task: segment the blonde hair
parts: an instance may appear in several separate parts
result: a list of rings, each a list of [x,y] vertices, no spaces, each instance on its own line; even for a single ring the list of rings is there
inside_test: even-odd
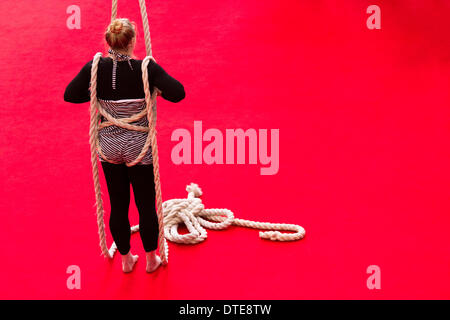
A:
[[[114,50],[126,50],[129,44],[136,35],[135,23],[131,22],[126,18],[117,18],[119,19],[114,19],[108,27],[105,33],[105,39],[109,46]]]

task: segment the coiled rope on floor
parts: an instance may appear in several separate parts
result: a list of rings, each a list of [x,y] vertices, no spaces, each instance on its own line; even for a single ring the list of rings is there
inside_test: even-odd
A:
[[[139,113],[127,118],[116,119],[103,109],[97,98],[97,77],[98,65],[102,52],[97,52],[94,56],[91,71],[90,102],[90,125],[89,129],[92,170],[96,200],[98,230],[101,250],[104,256],[112,259],[117,248],[114,242],[109,249],[106,242],[103,204],[99,176],[97,152],[107,161],[111,163],[117,163],[104,155],[100,147],[98,133],[99,129],[112,125],[124,128],[148,133],[146,141],[139,155],[131,162],[125,165],[133,166],[140,162],[151,146],[152,153],[157,212],[159,227],[159,252],[163,265],[168,264],[168,245],[166,239],[173,242],[191,244],[197,243],[206,239],[207,233],[203,227],[217,230],[226,228],[232,224],[245,227],[273,231],[259,232],[261,238],[277,241],[289,241],[298,240],[304,237],[305,231],[301,226],[290,224],[268,223],[234,218],[234,214],[229,209],[205,209],[200,199],[202,192],[197,184],[192,183],[185,188],[189,196],[184,199],[173,199],[162,202],[156,127],[156,98],[159,92],[159,88],[154,88],[153,94],[150,93],[148,77],[148,65],[151,60],[156,60],[152,57],[151,42],[145,0],[139,0],[140,9],[143,22],[146,50],[147,55],[142,62],[142,79],[144,88],[146,107]],[[130,124],[140,119],[147,115],[149,127],[138,126]],[[112,0],[111,22],[117,17],[117,0]],[[181,222],[187,226],[189,233],[181,235],[178,232],[178,226]],[[131,233],[139,231],[139,225],[131,226]],[[293,231],[295,233],[284,233],[272,230]],[[107,121],[100,123],[102,115]],[[213,223],[207,219],[217,222]]]
[[[225,229],[231,225],[235,225],[250,228],[266,230],[272,230],[259,233],[260,238],[276,241],[292,241],[302,239],[305,234],[304,228],[298,225],[293,224],[275,223],[259,222],[235,218],[233,212],[227,209],[205,209],[200,198],[202,191],[196,183],[192,183],[185,188],[188,193],[188,197],[183,199],[174,199],[168,200],[163,203],[164,215],[164,223],[165,237],[172,242],[188,244],[195,244],[203,241],[208,237],[205,228],[216,230]],[[180,235],[178,232],[178,226],[182,223],[186,225],[189,233]],[[283,233],[278,231],[292,231],[295,233]],[[207,220],[212,220],[218,222],[217,224]]]

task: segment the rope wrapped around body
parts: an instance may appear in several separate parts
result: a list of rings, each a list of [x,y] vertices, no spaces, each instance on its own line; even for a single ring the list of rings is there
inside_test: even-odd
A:
[[[97,158],[97,153],[101,155],[107,162],[116,163],[104,155],[100,147],[98,133],[99,129],[112,125],[124,128],[148,133],[146,141],[139,155],[131,162],[125,165],[133,166],[140,162],[151,147],[153,162],[156,204],[159,228],[159,252],[163,265],[168,264],[168,245],[166,239],[176,243],[194,244],[204,241],[207,236],[206,228],[217,230],[224,229],[231,225],[267,230],[258,234],[261,238],[276,241],[290,241],[302,239],[306,232],[300,225],[259,222],[234,218],[234,213],[227,209],[205,209],[200,198],[202,192],[197,184],[192,183],[185,188],[189,197],[182,199],[173,199],[162,202],[156,127],[156,97],[160,91],[156,87],[151,95],[148,78],[148,64],[152,58],[150,35],[146,10],[145,0],[139,0],[144,29],[146,49],[147,55],[142,62],[142,78],[144,89],[146,106],[141,112],[127,118],[115,118],[103,109],[97,98],[97,79],[98,63],[103,53],[99,52],[94,55],[91,71],[90,102],[90,125],[89,129],[92,170],[96,200],[97,221],[100,244],[103,255],[112,259],[117,249],[115,242],[109,249],[106,242],[104,213]],[[149,127],[130,124],[147,115]],[[190,232],[181,236],[178,232],[178,227],[183,222]],[[115,20],[117,13],[117,0],[113,0],[111,20]],[[131,233],[137,232],[140,226],[136,225],[131,227]],[[107,120],[101,124],[102,115]],[[279,231],[292,231],[295,233],[283,233]]]
[[[139,4],[140,8],[144,31],[146,50],[147,55],[142,62],[142,78],[145,95],[146,107],[139,113],[128,118],[116,119],[106,112],[101,106],[97,98],[97,77],[98,63],[103,53],[99,52],[94,55],[91,71],[90,100],[90,129],[89,127],[91,159],[97,210],[97,222],[101,249],[103,254],[108,258],[112,258],[117,248],[115,243],[108,249],[106,241],[103,204],[100,186],[97,158],[97,151],[107,162],[116,163],[105,157],[101,150],[98,139],[98,130],[102,127],[110,125],[114,125],[131,130],[135,130],[148,132],[147,138],[142,150],[135,160],[125,165],[132,166],[140,162],[147,152],[151,144],[153,163],[156,203],[159,228],[159,252],[163,266],[168,263],[168,246],[164,236],[161,188],[159,170],[159,164],[156,127],[156,98],[159,91],[158,88],[154,88],[153,94],[150,94],[148,75],[148,65],[150,60],[154,60],[152,54],[150,33],[145,0],[139,0]],[[130,123],[141,118],[146,115],[148,119],[149,127],[135,126]],[[117,0],[112,0],[111,21],[117,18]],[[102,116],[106,117],[107,121],[99,125]],[[138,230],[138,226],[133,226],[130,231],[135,232]]]
[[[114,242],[109,250],[106,243],[106,236],[105,232],[103,203],[101,193],[97,159],[97,152],[107,161],[111,163],[116,163],[104,155],[100,147],[98,131],[101,128],[112,125],[118,126],[130,130],[134,130],[148,133],[146,141],[139,155],[132,161],[125,164],[128,166],[133,166],[140,162],[151,146],[153,163],[155,190],[159,228],[159,242],[161,259],[163,264],[168,264],[168,247],[164,235],[162,200],[159,170],[159,163],[157,143],[156,121],[154,110],[156,107],[156,98],[159,91],[156,87],[151,95],[150,92],[148,74],[148,65],[150,60],[155,60],[150,56],[146,56],[142,63],[142,78],[144,86],[146,106],[141,112],[130,117],[117,119],[115,118],[102,108],[97,98],[97,79],[98,63],[103,53],[99,52],[94,56],[91,71],[91,101],[90,116],[91,120],[89,134],[90,132],[91,159],[97,208],[97,221],[102,252],[106,257],[112,258],[117,248]],[[145,116],[148,117],[149,127],[133,125],[131,123],[140,119]],[[138,225],[131,228],[132,233],[138,231]],[[99,124],[102,116],[108,120]]]

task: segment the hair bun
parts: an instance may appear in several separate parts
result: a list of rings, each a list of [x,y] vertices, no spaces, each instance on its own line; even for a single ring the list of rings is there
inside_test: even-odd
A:
[[[109,30],[109,31],[113,33],[118,34],[122,31],[123,25],[122,21],[118,20],[120,19],[115,19],[111,24]]]
[[[128,46],[132,40],[136,35],[136,30],[134,22],[132,23],[129,19],[125,18],[118,18],[113,20],[106,26],[104,36],[107,43],[113,50],[128,50]]]

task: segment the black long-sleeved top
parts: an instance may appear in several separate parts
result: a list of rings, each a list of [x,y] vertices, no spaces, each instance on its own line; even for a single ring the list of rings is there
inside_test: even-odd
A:
[[[112,78],[113,60],[109,57],[101,57],[98,64],[97,81],[97,97],[101,99],[108,100],[135,99],[144,98],[145,96],[142,80],[142,73],[141,68],[142,60],[130,59],[133,69],[132,71],[127,61],[118,61],[116,75],[116,89],[112,90]],[[156,86],[161,92],[161,96],[165,99],[172,102],[178,102],[185,98],[185,93],[183,85],[177,80],[172,77],[159,65],[151,59],[148,66],[149,83],[151,93]],[[90,80],[92,60],[83,66],[81,70],[71,82],[67,86],[64,93],[64,101],[74,103],[84,103],[90,101]]]

